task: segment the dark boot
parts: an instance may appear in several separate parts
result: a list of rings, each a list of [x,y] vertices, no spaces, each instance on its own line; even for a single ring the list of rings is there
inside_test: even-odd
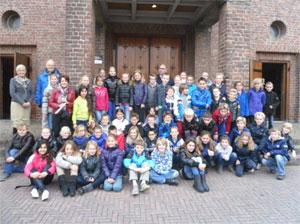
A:
[[[204,188],[202,183],[201,180],[200,175],[194,175],[194,184],[193,186],[195,190],[202,193],[204,192]]]
[[[206,175],[205,174],[201,174],[200,176],[203,187],[205,192],[209,192],[210,190],[206,182]]]
[[[223,166],[221,164],[219,167],[218,165],[217,171],[221,176],[223,173]]]
[[[79,191],[80,195],[84,195],[82,194],[89,192],[93,190],[93,186],[92,183],[89,183],[89,184],[80,188],[79,187]]]
[[[73,175],[71,176],[70,177],[69,188],[71,198],[72,197],[74,197],[76,193],[76,184],[77,176]]]
[[[175,179],[166,179],[166,182],[165,183],[170,185],[174,185],[177,186],[179,184],[177,180]]]
[[[68,196],[69,195],[69,191],[68,189],[65,175],[60,175],[59,177],[58,175],[58,179],[60,187],[60,188],[64,197]]]

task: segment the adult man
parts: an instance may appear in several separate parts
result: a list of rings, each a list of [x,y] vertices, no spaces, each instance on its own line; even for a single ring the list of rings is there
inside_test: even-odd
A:
[[[165,64],[161,64],[159,67],[159,74],[157,76],[157,84],[161,84],[162,82],[162,76],[163,74],[167,74],[167,66]],[[170,75],[170,78],[168,84],[168,85],[173,86],[174,86],[174,81],[172,77]]]

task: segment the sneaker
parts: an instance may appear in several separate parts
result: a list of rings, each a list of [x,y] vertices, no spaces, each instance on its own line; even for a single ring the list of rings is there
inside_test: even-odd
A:
[[[277,178],[279,180],[284,180],[285,178],[285,176],[283,175],[278,175]]]
[[[35,188],[33,188],[31,192],[32,199],[33,198],[39,198],[39,193],[37,189]]]
[[[259,162],[256,167],[256,170],[259,170],[261,168],[261,164]]]
[[[169,185],[171,185],[178,186],[179,184],[179,182],[175,179],[166,179],[166,182],[165,183]]]
[[[140,187],[141,185],[140,190],[141,192],[145,191],[151,188],[150,187],[150,186],[145,183],[141,183]]]
[[[132,193],[132,195],[138,195],[139,193],[139,189],[138,185],[134,185],[136,186],[133,186]]]
[[[275,174],[276,172],[276,170],[269,169],[271,170],[268,171],[272,174]]]
[[[4,173],[1,177],[0,181],[4,181],[10,177],[11,175],[11,173]]]
[[[48,190],[44,190],[42,194],[42,201],[47,200],[49,197],[49,191]]]
[[[223,167],[221,166],[219,166],[217,170],[217,171],[221,176],[223,173]]]
[[[232,165],[228,165],[228,168],[230,172],[234,172],[234,169]]]

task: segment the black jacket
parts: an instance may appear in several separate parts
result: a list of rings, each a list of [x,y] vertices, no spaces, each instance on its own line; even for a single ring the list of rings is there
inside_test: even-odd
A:
[[[240,106],[238,101],[237,100],[233,101],[230,101],[228,98],[226,102],[228,104],[230,112],[231,112],[232,118],[232,122],[236,121],[237,118],[240,114]]]
[[[198,134],[199,135],[201,135],[201,132],[204,131],[208,131],[210,133],[211,137],[213,137],[216,124],[214,120],[212,119],[210,123],[209,122],[208,126],[204,123],[203,119],[200,119],[199,123]]]
[[[240,148],[239,146],[238,148],[238,144],[239,143],[235,142],[235,147],[237,156],[237,160],[239,160],[242,164],[246,162],[247,159],[250,159],[257,163],[256,152],[255,154],[255,149],[252,151],[251,152],[248,148],[248,145],[244,145]]]
[[[145,151],[147,151],[150,155],[152,152],[156,147],[157,137],[153,140],[151,140],[147,137],[144,138],[145,146]]]
[[[186,165],[192,167],[198,167],[200,163],[193,160],[192,158],[187,156],[186,151],[184,148],[182,148],[179,153],[180,158],[181,162],[182,167],[183,166]],[[202,159],[202,163],[205,164],[206,164],[205,158],[204,160],[201,155],[199,156],[200,155],[195,155],[195,152],[193,152],[192,155],[192,157],[201,157]]]
[[[123,81],[122,81],[118,83],[120,83],[121,84],[117,86],[116,92],[116,96],[115,100],[116,102],[116,106],[120,106],[120,104],[129,104],[129,106],[133,106],[133,86],[129,85],[129,83],[123,83]]]
[[[271,92],[265,91],[266,98],[266,102],[263,108],[264,113],[267,115],[274,115],[277,107],[279,106],[280,102],[278,95],[277,96],[276,92],[272,91]],[[274,106],[273,107],[273,109],[270,108],[270,105]]]
[[[16,149],[20,151],[15,155],[13,156],[15,160],[16,159],[25,158],[26,156],[30,156],[32,153],[32,148],[34,144],[34,136],[29,132],[27,132],[26,135],[21,137],[18,133],[15,133],[10,141],[7,146],[5,150],[5,156],[6,158],[11,157],[10,153],[9,153],[11,149]]]
[[[259,150],[262,150],[264,146],[268,139],[268,129],[265,125],[265,123],[259,126],[257,126],[255,122],[251,124],[248,127],[250,131],[252,137],[256,145],[257,145]]]
[[[115,96],[116,92],[117,84],[119,80],[120,79],[116,76],[108,76],[105,80],[105,87],[107,88],[109,97],[109,101],[114,102],[115,100]]]
[[[160,75],[159,73],[156,77],[156,80],[157,84],[162,84],[162,80],[160,76]],[[174,84],[175,84],[173,79],[170,75],[170,78],[168,84],[170,86],[174,86]]]
[[[288,146],[288,150],[292,151],[296,148],[295,147],[292,141],[293,141],[292,137],[288,134],[282,134],[282,135],[286,141]]]
[[[82,157],[82,162],[80,165],[80,174],[85,181],[88,181],[91,177],[95,179],[101,174],[101,166],[100,157],[98,157],[95,155],[93,156],[89,156],[88,158]]]
[[[144,137],[148,137],[148,133],[150,128],[152,128],[148,125],[150,124],[146,124],[143,129],[143,135]],[[154,128],[158,134],[158,132],[159,128],[157,124],[154,124]]]
[[[166,92],[169,87],[172,87],[168,84],[165,86],[164,86],[161,84],[159,84],[157,88],[158,90],[158,105],[162,106],[163,102],[163,100],[164,100],[166,96]]]
[[[59,151],[62,147],[66,141],[71,140],[73,140],[72,136],[70,136],[66,139],[63,139],[60,135],[56,140],[57,150]]]
[[[182,126],[182,133],[181,135],[183,139],[187,139],[191,137],[192,137],[196,138],[198,134],[199,124],[198,118],[195,115],[190,123],[184,118],[185,119],[181,122]]]
[[[46,140],[50,147],[52,152],[53,152],[53,155],[57,155],[55,154],[59,151],[58,150],[55,138],[52,136],[51,135],[48,139],[44,139],[42,136],[38,136],[40,137],[37,137],[34,145],[32,149],[32,152],[36,150],[37,150],[37,149],[39,142],[43,141],[41,140]]]
[[[212,115],[218,108],[221,103],[226,103],[226,101],[222,98],[220,96],[219,100],[215,100],[213,96],[212,99],[212,103],[210,107],[210,111]]]

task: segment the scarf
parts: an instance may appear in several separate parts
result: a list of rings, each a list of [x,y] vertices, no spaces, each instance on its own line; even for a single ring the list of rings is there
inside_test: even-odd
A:
[[[60,94],[58,98],[58,104],[61,104],[62,102],[62,98],[65,98],[67,102],[68,88],[69,87],[63,88],[59,85],[58,87]],[[66,106],[62,109],[65,110],[66,110]]]
[[[17,75],[15,78],[18,83],[22,85],[22,86],[25,90],[26,91],[27,90],[27,86],[28,86],[30,80],[26,77],[25,78],[21,78],[21,77]]]

